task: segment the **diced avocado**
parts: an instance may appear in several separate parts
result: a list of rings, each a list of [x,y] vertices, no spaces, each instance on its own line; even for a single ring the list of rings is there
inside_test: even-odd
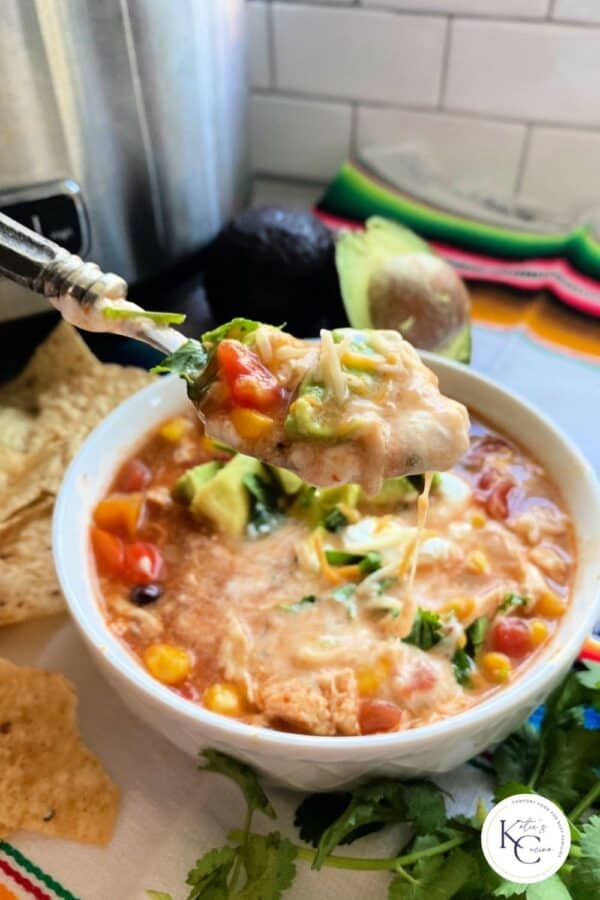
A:
[[[329,512],[341,503],[351,508],[356,508],[361,496],[361,488],[355,484],[349,484],[338,487],[318,489],[308,485],[304,485],[289,510],[290,514],[304,520],[314,528],[321,522]]]
[[[379,217],[368,218],[364,232],[343,232],[336,243],[336,264],[344,305],[351,326],[357,329],[395,329],[416,347],[431,350],[467,363],[470,357],[470,339],[469,296],[464,284],[454,269],[434,253],[428,245],[412,231],[392,221]]]
[[[243,482],[244,477],[250,474],[260,475],[265,473],[263,465],[256,459],[239,454],[226,464],[211,478],[196,490],[190,505],[190,511],[196,519],[209,519],[218,530],[226,534],[235,535],[243,535],[249,520],[251,507],[249,493]]]
[[[292,404],[285,422],[285,430],[297,436],[311,438],[335,438],[335,432],[330,426],[320,420],[319,416],[322,406],[313,402],[309,396],[300,396]]]
[[[368,502],[377,505],[388,505],[409,502],[416,499],[418,492],[407,476],[399,476],[386,479],[380,491],[375,496],[363,498]]]
[[[196,466],[186,471],[175,483],[172,490],[173,498],[180,502],[190,505],[197,490],[217,473],[224,466],[221,462],[213,460]]]
[[[286,495],[291,496],[297,494],[304,484],[303,480],[293,472],[287,469],[271,466],[270,469],[276,481]]]

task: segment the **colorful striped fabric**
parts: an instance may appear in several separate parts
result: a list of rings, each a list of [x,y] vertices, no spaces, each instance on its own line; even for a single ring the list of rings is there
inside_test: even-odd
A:
[[[53,878],[42,870],[10,844],[0,841],[0,900],[49,900],[79,900]]]
[[[443,245],[443,255],[451,256],[463,277],[500,283],[527,290],[547,288],[564,302],[588,314],[600,317],[600,280],[600,248],[600,243],[586,224],[565,233],[552,233],[517,230],[464,217],[433,206],[385,182],[355,162],[347,162],[341,167],[319,202],[318,212],[342,220],[359,223],[371,215],[380,215],[400,222],[429,240]]]

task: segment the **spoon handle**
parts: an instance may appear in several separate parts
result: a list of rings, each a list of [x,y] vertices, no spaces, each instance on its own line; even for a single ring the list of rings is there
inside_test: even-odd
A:
[[[0,274],[50,299],[68,291],[81,304],[90,304],[102,296],[126,296],[127,284],[122,278],[111,273],[103,273],[95,263],[87,262],[18,222],[0,212]]]
[[[0,275],[46,297],[68,321],[87,330],[117,333],[147,343],[164,353],[171,353],[185,342],[185,337],[171,327],[157,325],[142,317],[144,310],[126,301],[127,281],[112,273],[104,273],[95,263],[86,261],[4,214],[0,213]],[[106,299],[117,302],[133,311],[138,310],[142,316],[122,321],[104,320],[93,307],[99,301]],[[87,315],[73,315],[73,310],[79,313],[83,310]]]

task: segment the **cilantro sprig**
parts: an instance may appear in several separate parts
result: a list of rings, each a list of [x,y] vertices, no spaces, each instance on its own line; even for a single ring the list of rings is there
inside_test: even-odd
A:
[[[538,884],[526,885],[505,881],[489,867],[481,851],[480,832],[488,810],[480,800],[473,816],[448,817],[443,793],[433,782],[423,780],[403,782],[390,778],[380,778],[349,791],[307,796],[299,805],[294,819],[302,843],[292,843],[277,830],[265,835],[250,830],[256,811],[272,819],[276,815],[252,768],[215,751],[205,751],[204,771],[222,774],[233,780],[241,789],[248,805],[244,827],[230,832],[226,846],[211,850],[195,862],[187,877],[188,900],[279,900],[294,881],[297,861],[309,862],[314,870],[330,867],[359,871],[387,871],[390,875],[388,900],[492,900],[505,897],[517,900],[589,900],[600,895],[600,733],[583,727],[588,708],[600,711],[600,664],[587,662],[580,672],[572,672],[548,699],[540,729],[527,724],[502,743],[493,754],[490,773],[494,781],[495,803],[514,793],[535,791],[558,803],[569,817],[572,841],[569,857],[558,873]],[[389,857],[346,856],[335,851],[341,846],[358,840],[368,833],[399,823],[409,823],[413,835],[397,855]],[[148,891],[149,900],[173,900],[171,893]]]

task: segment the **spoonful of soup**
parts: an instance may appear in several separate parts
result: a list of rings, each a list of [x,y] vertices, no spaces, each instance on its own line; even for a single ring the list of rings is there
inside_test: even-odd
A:
[[[319,341],[301,340],[272,325],[238,318],[202,335],[201,340],[188,340],[171,326],[184,320],[176,313],[149,312],[126,300],[127,285],[119,276],[107,274],[0,213],[0,273],[46,296],[67,321],[84,330],[116,333],[146,342],[168,355],[155,371],[176,373],[186,381],[188,395],[205,426],[206,433],[245,454],[296,472],[304,481],[321,486],[359,483],[367,494],[376,494],[385,478],[451,468],[468,448],[468,414],[465,407],[440,393],[436,375],[424,365],[414,348],[397,331],[343,328],[321,331]]]

